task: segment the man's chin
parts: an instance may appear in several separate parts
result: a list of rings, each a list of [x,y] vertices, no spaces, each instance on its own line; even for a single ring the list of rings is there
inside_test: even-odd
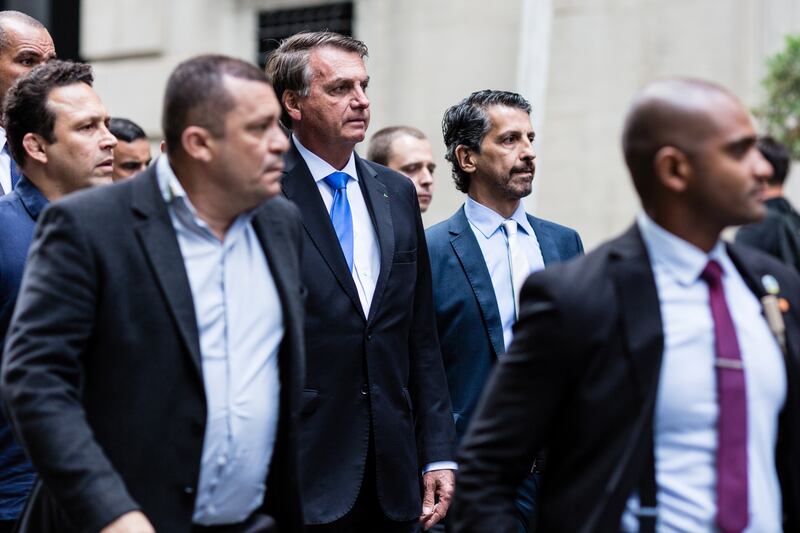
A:
[[[103,175],[101,176],[94,176],[90,178],[89,182],[89,186],[98,186],[111,184],[113,181],[111,175]]]

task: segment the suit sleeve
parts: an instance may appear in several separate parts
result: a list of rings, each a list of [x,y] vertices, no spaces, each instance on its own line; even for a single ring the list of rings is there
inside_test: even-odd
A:
[[[514,502],[517,488],[530,469],[530,458],[539,450],[547,446],[547,438],[566,393],[571,389],[577,372],[570,340],[553,297],[546,289],[548,279],[540,274],[532,275],[523,287],[520,319],[514,329],[514,339],[506,355],[498,362],[479,403],[458,455],[459,464],[454,511],[456,530],[466,532],[517,532],[518,526]]]
[[[436,326],[432,287],[432,276],[424,230],[419,209],[415,207],[414,212],[417,234],[417,280],[413,305],[413,317],[409,349],[411,356],[410,390],[416,415],[416,436],[420,468],[435,462],[454,460],[455,434],[449,391],[440,348]],[[413,187],[410,187],[414,207],[418,205]]]
[[[17,305],[10,328],[2,369],[2,393],[17,433],[37,471],[48,488],[81,531],[97,531],[124,513],[139,508],[94,437],[81,402],[82,382],[85,377],[83,354],[91,338],[98,294],[97,278],[91,250],[80,231],[67,212],[55,204],[43,212],[30,252]]]

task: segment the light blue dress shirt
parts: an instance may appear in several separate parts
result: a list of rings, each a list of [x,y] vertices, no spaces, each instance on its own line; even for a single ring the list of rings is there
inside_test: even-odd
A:
[[[158,182],[174,227],[187,271],[197,320],[207,405],[207,423],[204,440],[198,490],[192,522],[204,525],[241,523],[262,504],[277,430],[280,386],[278,362],[278,350],[284,334],[283,315],[280,299],[263,250],[252,225],[253,212],[244,213],[235,220],[221,242],[204,221],[200,219],[165,156],[161,156],[157,164]]]
[[[508,247],[508,239],[502,224],[506,219],[500,214],[468,197],[464,207],[466,216],[482,252],[492,283],[502,323],[504,341],[506,350],[511,342],[513,325],[516,320],[516,310]],[[509,219],[518,222],[518,241],[528,260],[531,273],[543,269],[545,265],[537,237],[527,218],[522,201]]]
[[[9,193],[12,189],[11,170],[11,158],[8,152],[0,150],[0,186],[2,189],[0,195]],[[0,126],[0,149],[6,144],[7,140],[6,130]]]
[[[715,340],[707,283],[699,277],[710,258],[718,261],[723,270],[723,289],[735,327],[744,367],[747,399],[749,508],[750,518],[746,532],[757,533],[782,531],[781,495],[775,462],[778,425],[778,417],[786,399],[786,377],[783,355],[762,314],[761,304],[747,286],[720,241],[708,254],[665,230],[641,212],[637,222],[647,248],[656,283],[664,332],[664,349],[655,409],[654,427],[658,514],[657,527],[658,532],[716,532],[716,463],[718,409],[715,366]],[[623,531],[638,531],[638,523],[632,512],[639,508],[638,496],[634,495],[628,502],[622,525]]]

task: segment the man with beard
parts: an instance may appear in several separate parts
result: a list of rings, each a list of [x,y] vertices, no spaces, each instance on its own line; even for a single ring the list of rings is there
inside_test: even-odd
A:
[[[426,233],[432,266],[436,320],[450,391],[457,436],[462,437],[495,362],[503,356],[511,340],[512,327],[518,316],[519,288],[530,273],[581,254],[583,250],[580,237],[574,230],[527,214],[520,200],[530,194],[535,170],[534,132],[530,120],[531,105],[520,95],[506,91],[483,90],[472,94],[446,111],[443,121],[443,136],[457,189],[468,194],[465,204],[450,218],[429,229]],[[535,496],[541,459],[519,489],[516,501],[520,530],[525,532],[535,509]]]

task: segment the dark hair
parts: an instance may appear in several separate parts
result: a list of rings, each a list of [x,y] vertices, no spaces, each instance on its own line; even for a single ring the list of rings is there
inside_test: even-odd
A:
[[[29,72],[17,79],[6,95],[3,106],[3,120],[6,129],[7,139],[12,157],[20,166],[25,163],[27,155],[23,146],[23,139],[26,134],[33,133],[40,135],[48,142],[52,143],[56,140],[53,134],[55,115],[47,104],[48,97],[51,91],[57,88],[80,83],[93,86],[93,73],[90,65],[61,60],[53,60],[37,66]]]
[[[270,84],[264,72],[255,66],[242,60],[220,55],[201,55],[184,61],[177,66],[168,79],[163,103],[162,126],[168,153],[173,156],[181,147],[181,135],[186,128],[192,125],[204,128],[217,138],[223,137],[225,116],[234,106],[234,101],[224,84],[224,76]]]
[[[462,145],[476,153],[480,153],[480,146],[485,136],[491,128],[492,124],[486,111],[489,107],[497,105],[518,108],[530,114],[531,106],[529,102],[519,94],[507,91],[487,90],[481,90],[473,93],[457,104],[446,110],[442,122],[442,129],[446,151],[445,158],[451,163],[454,181],[457,189],[462,192],[468,192],[471,177],[460,168],[455,152],[458,146]]]
[[[765,136],[758,139],[757,146],[762,155],[766,158],[773,168],[773,175],[769,180],[769,184],[775,186],[783,185],[786,179],[790,166],[790,155],[786,146],[770,136]]]
[[[415,127],[402,126],[393,126],[384,128],[376,132],[371,138],[367,154],[367,159],[382,165],[387,165],[393,154],[391,150],[392,143],[400,136],[405,135],[422,140],[426,139],[424,133]]]
[[[128,119],[124,118],[111,118],[108,127],[112,135],[119,140],[129,143],[139,139],[147,139],[146,133],[143,130],[139,125]]]
[[[18,22],[37,29],[46,30],[45,26],[38,20],[26,14],[19,11],[9,10],[0,11],[0,50],[4,50],[8,46],[10,41],[7,32],[7,24],[10,22]]]
[[[363,42],[354,38],[330,31],[319,31],[315,32],[300,32],[282,41],[276,50],[272,52],[267,61],[266,72],[271,79],[278,99],[282,103],[283,93],[287,90],[293,91],[300,96],[308,96],[311,79],[311,73],[308,68],[310,52],[317,48],[328,46],[359,54],[363,58],[368,56],[368,49]],[[284,109],[280,120],[287,128],[291,128],[291,119]]]

